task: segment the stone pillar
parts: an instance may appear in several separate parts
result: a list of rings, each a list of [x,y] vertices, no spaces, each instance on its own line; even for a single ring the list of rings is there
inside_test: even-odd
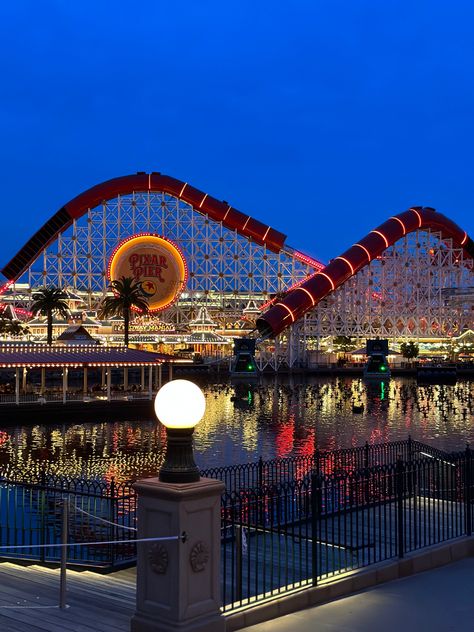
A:
[[[138,544],[137,573],[137,599],[136,612],[131,621],[131,632],[224,632],[226,624],[220,609],[220,556],[221,552],[220,515],[220,500],[224,485],[220,480],[201,478],[198,482],[181,484],[163,483],[156,478],[138,481],[134,486],[138,494],[138,539],[186,534],[186,541],[178,540]]]
[[[162,365],[161,363],[158,367],[158,382],[157,386],[158,390],[161,388],[162,384]]]
[[[141,378],[140,383],[142,393],[145,389],[145,368],[143,365],[141,368]]]
[[[169,362],[168,365],[168,375],[169,381],[172,381],[173,377],[173,367],[172,362]]]
[[[123,377],[123,387],[125,392],[128,391],[128,367],[124,367],[123,372],[124,370]]]
[[[45,367],[42,367],[41,370],[41,378],[40,395],[43,396],[45,391],[46,374],[46,370]]]
[[[23,393],[26,393],[27,379],[27,367],[23,368],[22,383],[22,387]]]
[[[106,368],[104,367],[102,367],[101,376],[101,385],[103,388],[106,384]]]

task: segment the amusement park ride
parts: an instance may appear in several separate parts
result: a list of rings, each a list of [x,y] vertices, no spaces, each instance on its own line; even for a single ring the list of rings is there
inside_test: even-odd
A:
[[[155,308],[137,333],[136,342],[154,348],[180,340],[182,347],[193,336],[202,342],[201,352],[243,336],[256,337],[258,367],[307,366],[318,361],[326,342],[333,336],[349,336],[359,341],[379,337],[395,342],[399,340],[451,340],[474,328],[473,277],[474,242],[462,228],[432,208],[415,207],[393,216],[326,265],[288,245],[284,234],[185,183],[160,173],[141,173],[112,179],[83,192],[54,213],[3,268],[4,282],[0,289],[0,310],[26,323],[33,318],[29,309],[34,291],[46,285],[66,289],[73,298],[76,313],[97,323],[98,307],[109,290],[111,277],[129,274],[140,280]],[[166,284],[168,300],[157,300]],[[119,250],[123,259],[113,259]]]

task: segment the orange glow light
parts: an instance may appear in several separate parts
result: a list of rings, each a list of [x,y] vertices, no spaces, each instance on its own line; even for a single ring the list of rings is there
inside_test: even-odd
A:
[[[279,302],[281,303],[276,303],[275,306],[281,306],[288,311],[289,314],[291,318],[291,322],[294,322],[295,320],[292,310],[287,306],[283,303]],[[288,316],[284,317],[287,318]]]
[[[251,218],[249,215],[248,217],[244,224],[242,228],[242,231],[245,230],[246,227],[248,223]]]
[[[182,196],[187,185],[187,183],[185,183],[182,188],[178,196],[178,197],[182,197]]]
[[[468,237],[467,232],[464,232],[464,237],[462,241],[461,240],[461,245],[464,245],[467,240]]]
[[[413,208],[409,209],[409,210],[413,212],[417,215],[419,223],[419,226],[417,227],[421,227],[422,225],[422,220],[421,216],[417,210]]]
[[[368,258],[369,263],[371,260],[371,256],[367,248],[362,245],[358,243],[357,243],[353,245],[356,246],[357,246],[364,250]]]
[[[202,208],[204,202],[208,196],[208,194],[206,193],[203,198],[199,206],[199,208]]]
[[[349,267],[353,276],[354,273],[354,269],[352,265],[349,260],[344,257],[340,256],[339,256],[335,258],[337,259],[335,260],[339,259],[345,262]]]
[[[335,290],[335,286],[333,281],[326,273],[322,272],[318,272],[315,276],[319,275],[323,276],[328,279],[331,285],[331,287],[333,291]]]
[[[306,293],[310,298],[312,302],[312,306],[316,306],[314,305],[316,304],[314,299],[310,292],[306,289],[302,287],[298,287],[295,291],[302,291]]]
[[[386,245],[386,249],[387,248],[389,247],[389,243],[387,239],[383,233],[377,230],[372,230],[371,233],[373,233],[377,234],[381,237],[382,237]]]
[[[393,216],[389,219],[395,220],[401,224],[403,231],[403,235],[406,235],[406,228],[403,222],[398,217],[394,216]]]

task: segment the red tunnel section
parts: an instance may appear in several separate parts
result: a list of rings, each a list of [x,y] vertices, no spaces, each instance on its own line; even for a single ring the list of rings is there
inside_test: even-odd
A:
[[[262,337],[267,338],[276,336],[314,307],[323,299],[406,234],[419,229],[432,229],[440,232],[443,238],[451,238],[456,246],[461,247],[469,258],[474,259],[474,242],[459,226],[443,215],[428,207],[413,207],[408,210],[390,218],[342,254],[334,259],[322,270],[318,272],[298,287],[290,291],[284,299],[274,305],[256,321],[257,327]]]
[[[57,238],[58,234],[68,228],[74,219],[78,219],[91,209],[106,201],[116,197],[134,192],[161,191],[176,197],[192,205],[195,210],[207,215],[212,219],[248,238],[276,253],[281,250],[286,239],[286,235],[237,210],[227,203],[216,199],[184,182],[157,172],[149,174],[144,172],[112,179],[97,185],[80,194],[69,202],[50,218],[29,240],[3,269],[2,274],[9,280],[17,280],[45,247]]]

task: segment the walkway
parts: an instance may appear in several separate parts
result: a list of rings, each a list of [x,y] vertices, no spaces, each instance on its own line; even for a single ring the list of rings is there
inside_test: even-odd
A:
[[[447,632],[461,630],[468,632],[474,632],[474,558],[472,557],[436,569],[384,584],[338,600],[281,617],[277,619],[245,628],[245,632],[339,632],[421,632]]]
[[[362,632],[418,632],[423,629],[429,632],[474,631],[474,558],[470,557],[436,569],[384,584],[357,594],[260,624],[245,628],[245,632]],[[68,608],[62,611],[57,607],[59,592],[59,571],[35,566],[25,567],[0,562],[0,631],[5,632],[127,632],[135,604],[135,568],[106,575],[88,572],[68,571]]]
[[[68,591],[67,597],[68,609],[60,610],[58,606],[59,594],[59,570],[34,566],[24,567],[8,563],[0,563],[0,631],[8,632],[129,632],[130,619],[135,609],[135,569],[117,572],[110,575],[104,575],[86,571],[80,572],[68,571],[67,576]]]

